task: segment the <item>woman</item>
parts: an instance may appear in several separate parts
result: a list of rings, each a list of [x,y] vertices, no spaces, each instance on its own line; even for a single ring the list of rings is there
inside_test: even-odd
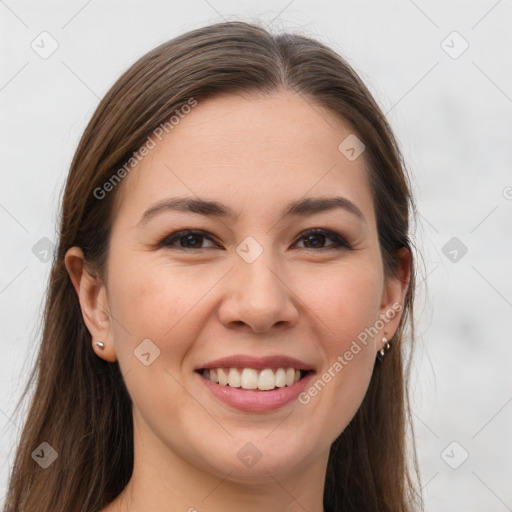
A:
[[[149,52],[123,74],[101,102],[81,139],[70,169],[63,200],[58,253],[51,274],[40,355],[33,376],[35,391],[12,471],[5,511],[51,511],[229,510],[243,506],[245,510],[372,511],[413,511],[422,505],[410,471],[405,439],[410,419],[402,344],[408,324],[413,339],[414,262],[409,234],[409,214],[415,210],[398,148],[385,118],[361,80],[342,58],[315,40],[292,34],[273,35],[256,25],[230,21],[191,31]]]

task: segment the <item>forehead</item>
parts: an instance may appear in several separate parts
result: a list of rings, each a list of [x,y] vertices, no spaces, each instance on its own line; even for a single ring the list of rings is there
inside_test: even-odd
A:
[[[182,116],[172,130],[160,140],[154,138],[155,146],[123,181],[119,191],[117,216],[140,217],[149,205],[173,196],[200,196],[226,203],[241,216],[259,214],[281,211],[283,203],[294,201],[304,196],[312,197],[339,194],[356,203],[370,222],[373,217],[373,207],[364,155],[351,161],[340,151],[339,145],[354,132],[346,121],[296,93],[282,91],[268,96],[255,96],[224,95],[201,101],[187,114]]]

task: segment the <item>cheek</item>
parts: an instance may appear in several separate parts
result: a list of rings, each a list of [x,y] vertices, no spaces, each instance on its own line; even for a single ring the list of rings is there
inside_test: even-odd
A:
[[[190,341],[196,338],[205,323],[201,319],[208,294],[226,271],[222,269],[206,272],[199,266],[181,266],[143,261],[124,262],[120,265],[114,265],[116,259],[112,258],[112,270],[109,274],[109,300],[114,318],[114,330],[118,348],[122,352],[133,350],[143,339],[150,338],[164,353],[172,349],[173,360],[179,362],[183,354],[189,347]]]
[[[159,332],[167,323],[168,329],[172,327],[172,321],[186,305],[187,294],[183,293],[183,281],[179,272],[174,272],[172,279],[167,279],[163,270],[156,267],[150,263],[125,262],[121,265],[115,265],[115,259],[112,257],[112,265],[113,269],[109,275],[110,300],[113,307],[113,315],[117,314],[119,321],[124,320],[127,325],[127,330],[141,332],[145,330],[154,333]]]
[[[305,298],[305,304],[315,313],[324,334],[323,339],[324,348],[330,359],[347,350],[360,333],[373,326],[378,318],[380,308],[382,291],[382,275],[377,264],[367,265],[347,265],[331,272],[316,276],[305,284],[304,291],[300,296]]]
[[[211,275],[207,278],[191,275],[191,270],[139,261],[125,261],[121,264],[112,256],[112,269],[109,273],[109,298],[113,319],[113,330],[117,357],[124,376],[126,385],[135,407],[156,432],[158,428],[160,414],[174,418],[175,422],[182,418],[176,412],[190,408],[190,400],[182,385],[181,364],[205,323],[198,320],[202,304],[201,300],[218,279]],[[149,352],[149,365],[144,364],[139,348],[142,342],[148,339],[158,348],[146,343],[144,352]]]
[[[346,267],[330,274],[329,278],[317,279],[315,285],[309,283],[303,296],[307,298],[306,306],[312,310],[318,319],[317,327],[323,334],[318,338],[326,359],[324,366],[307,392],[313,402],[319,398],[318,402],[314,404],[315,414],[336,435],[343,430],[354,415],[362,402],[370,381],[376,357],[376,338],[369,334],[371,328],[379,318],[382,288],[382,275],[377,264]]]

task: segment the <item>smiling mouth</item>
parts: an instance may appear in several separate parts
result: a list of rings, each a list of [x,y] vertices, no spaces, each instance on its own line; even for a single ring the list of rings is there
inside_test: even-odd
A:
[[[291,386],[313,371],[307,370],[302,370],[289,367],[287,368],[267,368],[260,370],[252,368],[232,368],[218,368],[200,369],[196,370],[202,377],[221,386],[236,388],[243,390],[264,391],[268,391]]]

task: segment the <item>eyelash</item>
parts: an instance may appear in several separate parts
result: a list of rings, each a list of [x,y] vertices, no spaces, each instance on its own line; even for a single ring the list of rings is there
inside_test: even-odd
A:
[[[335,242],[331,246],[322,247],[318,249],[304,247],[299,249],[313,250],[317,252],[330,249],[343,250],[341,249],[352,250],[352,248],[344,238],[331,231],[319,228],[314,228],[304,231],[296,240],[301,240],[309,236],[321,234]],[[215,243],[214,239],[206,234],[206,232],[199,230],[193,230],[183,230],[172,234],[164,238],[158,245],[158,247],[173,247],[174,243],[180,239],[190,235],[200,236],[208,239]],[[175,246],[176,248],[185,250],[186,251],[198,251],[208,249],[204,247],[200,248],[191,248]]]

